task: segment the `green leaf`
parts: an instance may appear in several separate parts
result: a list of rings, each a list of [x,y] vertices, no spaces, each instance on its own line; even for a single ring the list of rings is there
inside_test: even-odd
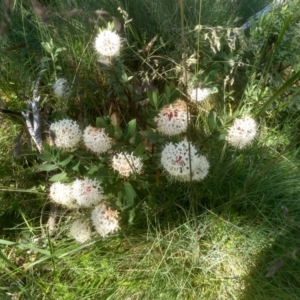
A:
[[[222,133],[218,136],[218,140],[221,141],[225,140],[225,139],[227,135],[226,133]]]
[[[132,223],[135,217],[135,209],[134,207],[131,211],[130,209],[129,216],[129,221],[128,219],[129,224],[133,224]]]
[[[107,167],[102,167],[97,170],[97,175],[96,173],[97,179],[101,182],[103,182],[103,180],[108,178],[109,176],[109,175]]]
[[[65,47],[61,47],[63,48],[57,48],[55,52],[55,54],[56,56],[59,52],[67,50]]]
[[[123,206],[123,209],[125,209],[134,205],[134,200],[137,196],[137,195],[135,191],[129,182],[125,182],[124,185],[123,189],[122,189],[124,193],[128,200],[125,206]]]
[[[101,117],[97,117],[96,122],[96,126],[99,128],[104,128],[108,125],[104,118]]]
[[[110,136],[114,136],[115,131],[118,130],[119,127],[117,126],[112,125],[114,124],[109,124],[105,129],[106,134],[108,134]]]
[[[142,156],[144,152],[144,144],[142,141],[136,148],[134,151],[134,155],[137,156]]]
[[[213,94],[218,93],[218,88],[216,87],[211,87],[213,88],[208,88],[208,90],[209,94]]]
[[[53,49],[51,45],[47,42],[41,42],[41,44],[45,51],[51,54],[53,51]]]
[[[132,200],[134,200],[137,195],[131,184],[128,182],[124,182],[124,187],[125,193],[128,198]]]
[[[75,171],[79,172],[80,161],[78,161],[72,168],[73,171]]]
[[[127,141],[129,139],[135,134],[136,130],[136,119],[134,119],[130,121],[127,125],[125,129],[124,136],[124,137]]]
[[[41,62],[46,62],[51,60],[51,58],[49,57],[43,57],[41,60]]]
[[[158,91],[156,90],[152,92],[148,91],[147,94],[150,102],[157,110],[158,106]]]
[[[51,178],[48,180],[53,182],[60,181],[65,181],[67,178],[67,174],[64,172],[57,174],[51,177]]]
[[[92,166],[89,170],[87,174],[87,175],[91,175],[98,171],[99,167],[98,169],[98,166]]]
[[[54,148],[45,142],[43,142],[43,149],[44,149],[42,153],[38,153],[37,156],[39,158],[44,161],[51,162],[51,163],[56,161],[56,160],[59,155],[59,151],[58,151]]]
[[[38,166],[37,165],[37,169],[39,169],[45,171],[50,171],[58,169],[57,165],[51,164],[42,164]]]
[[[119,127],[115,127],[115,130],[113,134],[114,139],[118,141],[122,136],[122,132],[120,128]]]
[[[125,82],[123,83],[127,82],[128,78],[127,74],[124,72],[123,72],[121,76],[122,80],[122,82]]]
[[[170,98],[172,93],[172,90],[170,85],[166,84],[164,90],[165,93],[168,98]]]
[[[123,199],[123,195],[122,191],[119,191],[118,193],[118,197],[116,203],[120,208],[122,210],[123,210],[122,199]]]
[[[214,131],[217,127],[217,123],[216,119],[217,117],[217,113],[213,110],[212,109],[209,113],[208,118],[208,125],[211,132],[215,132]]]
[[[42,154],[39,154],[38,152],[37,156],[38,158],[44,161],[49,162],[53,162],[53,160],[54,160],[52,155],[50,154],[52,153],[48,153],[44,151]]]
[[[143,138],[143,137],[140,132],[137,132],[134,137],[134,145],[138,145],[142,142]]]
[[[67,165],[73,158],[75,156],[71,155],[69,157],[61,162],[57,163],[59,166],[63,166],[63,167]]]

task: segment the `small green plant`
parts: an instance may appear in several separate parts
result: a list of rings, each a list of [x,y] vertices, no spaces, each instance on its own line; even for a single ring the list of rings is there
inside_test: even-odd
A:
[[[228,19],[224,14],[234,7],[232,2],[225,3],[222,12],[219,1],[180,1],[178,5],[171,1],[119,2],[121,7],[115,7],[115,1],[103,1],[104,10],[99,10],[93,2],[80,3],[80,9],[70,10],[70,3],[40,4],[39,10],[17,1],[13,10],[16,22],[22,20],[23,24],[1,41],[0,92],[4,111],[15,109],[22,121],[13,128],[14,141],[3,132],[0,187],[1,223],[10,228],[1,238],[0,267],[5,271],[0,276],[0,295],[30,299],[70,299],[74,298],[105,299],[194,299],[238,299],[293,298],[298,293],[297,264],[299,260],[297,238],[299,204],[297,200],[299,175],[298,111],[295,100],[298,92],[298,56],[293,54],[297,42],[286,38],[293,35],[293,25],[298,24],[297,16],[291,17],[292,5],[252,21],[249,32],[243,33],[229,25],[238,24],[234,14],[244,9],[246,3],[242,1]],[[7,51],[14,37],[20,39],[31,28],[35,36],[26,35],[27,48],[16,63],[17,52]],[[7,154],[11,148],[19,151],[14,159]],[[285,71],[275,67],[282,62]],[[29,139],[35,143],[26,149]],[[25,135],[18,135],[22,127]],[[24,93],[26,102],[20,102]],[[19,81],[20,74],[26,78]]]

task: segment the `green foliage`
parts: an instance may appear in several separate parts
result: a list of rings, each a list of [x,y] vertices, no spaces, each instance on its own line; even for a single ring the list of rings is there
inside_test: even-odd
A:
[[[26,299],[172,299],[210,299],[295,299],[299,293],[299,183],[299,54],[299,30],[298,0],[293,1],[252,22],[248,32],[240,33],[235,28],[271,1],[245,1],[200,1],[190,0],[182,1],[184,16],[180,12],[180,4],[173,1],[120,1],[104,0],[101,11],[95,1],[67,1],[41,1],[39,9],[20,0],[9,10],[4,3],[0,5],[8,13],[9,26],[0,42],[0,108],[21,111],[26,111],[26,99],[32,99],[33,85],[44,63],[44,76],[38,90],[41,114],[45,122],[43,152],[27,147],[26,122],[1,121],[0,196],[0,246],[0,296]],[[83,208],[73,211],[61,206],[54,214],[49,204],[49,187],[56,182],[70,184],[80,177],[94,179],[102,185],[106,204],[119,211],[120,230],[102,239],[93,232],[91,240],[79,245],[69,238],[72,221],[79,217],[89,222],[91,209]],[[204,154],[210,162],[209,175],[200,182],[181,182],[168,175],[161,165],[161,151],[168,142],[177,143],[185,139],[194,143],[199,154]],[[49,123],[66,118],[76,120],[82,129],[90,125],[102,130],[114,141],[112,149],[97,156],[80,143],[76,149],[68,150],[55,147]],[[186,132],[172,137],[159,134],[155,118],[166,105],[172,104],[180,98],[188,105],[189,124]],[[235,149],[226,142],[228,127],[237,119],[247,115],[255,117],[259,125],[259,133],[253,143],[245,149]],[[104,58],[95,53],[94,39],[100,29],[115,29],[122,39],[122,50],[120,56]],[[112,168],[112,156],[121,153],[133,154],[143,162],[143,171],[124,176]],[[57,78],[67,78],[72,91],[68,98],[54,97],[53,84]],[[192,102],[190,88],[208,88],[208,98],[200,103]],[[57,222],[54,232],[47,228],[53,214]],[[9,154],[17,148],[23,149],[20,155]],[[228,39],[236,31],[239,35],[236,40]]]

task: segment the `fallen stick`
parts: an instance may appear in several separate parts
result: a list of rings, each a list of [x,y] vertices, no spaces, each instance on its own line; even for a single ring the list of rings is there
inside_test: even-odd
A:
[[[274,3],[270,4],[252,16],[242,25],[239,29],[243,31],[247,30],[250,27],[252,19],[253,20],[257,20],[259,17],[268,13],[274,8],[278,7],[278,6],[283,4],[288,1],[286,0],[276,0]],[[236,33],[234,34],[232,34],[228,39],[228,40],[232,40],[236,38],[239,35]]]

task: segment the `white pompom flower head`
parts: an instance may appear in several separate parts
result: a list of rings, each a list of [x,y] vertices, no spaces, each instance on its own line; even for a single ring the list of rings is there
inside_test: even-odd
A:
[[[229,144],[235,148],[242,149],[250,145],[251,145],[255,138],[257,133],[257,125],[256,121],[252,118],[248,116],[245,117],[240,119],[240,118],[235,119],[233,125],[229,127],[227,134],[226,139]]]
[[[188,125],[189,118],[188,115],[187,105],[185,101],[178,99],[174,103],[166,105],[163,107],[157,117],[154,118],[154,120],[157,124],[157,131],[163,135],[172,136],[177,135],[181,133],[186,132]]]
[[[67,79],[63,78],[58,78],[54,84],[53,85],[53,91],[54,93],[57,97],[65,99],[69,97],[71,93],[71,89],[68,83]]]
[[[99,204],[104,198],[102,187],[98,181],[94,179],[94,180],[87,178],[83,178],[85,179],[77,179],[73,182],[72,187],[72,196],[77,202],[80,207],[88,208]]]
[[[84,243],[85,242],[91,238],[91,229],[88,221],[86,221],[78,219],[73,222],[70,228],[70,233],[73,238],[80,243]]]
[[[52,201],[69,209],[75,209],[79,208],[79,206],[77,202],[74,198],[72,194],[72,190],[71,185],[64,184],[60,182],[54,182],[50,187],[49,196],[51,200]]]
[[[105,132],[106,131],[102,128],[98,128],[90,126],[89,126],[84,130],[83,137],[83,141],[86,148],[96,154],[99,155],[106,152],[111,149],[112,145],[113,145],[112,140]]]
[[[129,154],[129,153],[122,152],[113,156],[112,161],[112,165],[113,169],[117,171],[121,176],[127,177],[131,175],[132,174],[138,174],[142,173],[143,163],[140,157],[136,157],[133,153]]]
[[[170,175],[175,179],[181,181],[200,181],[204,179],[207,175],[210,167],[209,163],[205,156],[197,154],[196,148],[193,144],[186,141],[183,141],[177,144],[173,143],[168,143],[164,148],[161,154],[161,163],[163,167],[167,172]]]
[[[199,87],[195,88],[191,88],[189,91],[190,99],[195,102],[199,103],[205,100],[209,97],[210,93],[210,90],[207,88],[202,88]]]
[[[106,57],[113,57],[119,54],[122,44],[121,38],[118,34],[113,31],[109,29],[104,29],[106,30],[103,30],[96,36],[94,44],[95,49],[99,55]]]
[[[92,222],[97,232],[100,236],[105,237],[109,234],[119,229],[118,216],[118,211],[114,210],[103,203],[94,208],[91,215]]]
[[[79,126],[76,121],[70,120],[68,119],[64,119],[59,121],[53,122],[50,126],[50,138],[57,148],[72,150],[75,149],[81,140],[82,137],[82,133]]]

